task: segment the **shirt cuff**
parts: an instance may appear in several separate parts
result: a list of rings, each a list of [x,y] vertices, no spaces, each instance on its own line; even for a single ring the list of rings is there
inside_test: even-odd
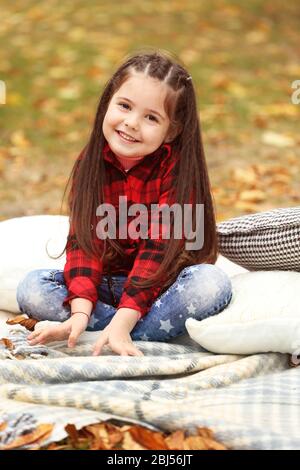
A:
[[[98,298],[98,293],[96,287],[89,277],[79,276],[72,279],[68,287],[68,294],[61,305],[66,306],[70,305],[70,301],[76,298],[84,298],[91,301],[93,304],[92,310],[94,310],[96,306]]]

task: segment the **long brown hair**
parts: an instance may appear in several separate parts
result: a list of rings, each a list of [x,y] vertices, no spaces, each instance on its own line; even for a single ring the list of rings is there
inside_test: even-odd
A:
[[[174,239],[172,229],[171,238],[166,245],[163,259],[158,270],[144,281],[130,280],[135,287],[148,287],[159,284],[165,287],[173,283],[181,270],[187,266],[203,263],[215,263],[217,256],[217,239],[215,215],[199,121],[195,92],[193,83],[184,67],[168,53],[156,50],[151,52],[142,52],[128,57],[123,64],[119,67],[105,86],[97,108],[92,131],[88,142],[73,167],[65,189],[64,195],[71,180],[72,188],[68,197],[68,206],[70,214],[70,223],[73,235],[69,235],[67,243],[72,239],[89,256],[104,259],[108,266],[112,267],[117,256],[126,256],[118,241],[108,238],[100,241],[93,234],[93,229],[96,225],[96,208],[104,202],[104,187],[106,179],[103,152],[106,142],[102,129],[102,124],[112,96],[130,76],[132,72],[141,72],[168,85],[168,92],[165,104],[166,111],[170,119],[169,132],[175,136],[170,144],[173,152],[179,155],[176,171],[176,191],[175,200],[182,207],[193,199],[192,221],[195,229],[195,204],[204,204],[204,244],[201,250],[185,250],[182,245],[182,240]]]

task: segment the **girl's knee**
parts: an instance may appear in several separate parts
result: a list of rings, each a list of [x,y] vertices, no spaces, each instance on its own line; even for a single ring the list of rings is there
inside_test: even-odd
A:
[[[189,286],[193,291],[193,292],[201,294],[205,293],[207,297],[210,297],[216,301],[221,300],[229,301],[232,295],[232,285],[229,276],[222,270],[218,267],[212,264],[200,264],[186,267],[180,274],[180,278],[186,279]]]
[[[16,295],[20,310],[24,313],[31,309],[33,302],[38,308],[37,301],[40,297],[41,277],[44,270],[42,269],[35,269],[34,271],[30,271],[19,283],[17,287],[17,293]]]
[[[44,312],[47,301],[46,297],[47,293],[45,288],[49,279],[50,281],[51,271],[49,270],[42,269],[38,269],[29,272],[19,283],[17,287],[16,296],[20,311],[27,314],[29,316],[33,316],[37,319],[44,319]]]

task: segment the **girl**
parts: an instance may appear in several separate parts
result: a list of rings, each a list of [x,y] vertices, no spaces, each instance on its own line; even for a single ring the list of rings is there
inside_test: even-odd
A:
[[[83,331],[101,330],[93,352],[94,356],[100,354],[104,345],[108,344],[115,353],[123,355],[143,355],[131,340],[164,341],[186,333],[185,322],[190,315],[198,321],[218,313],[229,304],[232,294],[230,278],[214,264],[217,257],[217,241],[215,217],[199,122],[195,92],[191,78],[185,69],[165,53],[157,51],[137,54],[127,59],[114,74],[105,87],[99,103],[90,139],[75,163],[68,181],[72,183],[68,200],[70,212],[70,229],[66,245],[66,263],[63,271],[42,269],[31,271],[17,287],[17,300],[21,311],[38,320],[59,320],[61,324],[33,332],[28,338],[31,345],[68,338],[68,346],[73,347]],[[119,219],[119,196],[125,196],[128,204],[144,204],[148,211],[152,204],[177,204],[181,207],[192,202],[192,219],[195,224],[195,204],[204,206],[204,242],[201,249],[187,250],[183,238],[174,237],[174,216],[171,223],[171,239],[161,236],[144,238],[136,238],[129,235],[125,238],[103,237],[96,218],[103,203],[110,203],[117,213],[116,226],[125,227]],[[165,229],[160,219],[157,223],[160,230]]]

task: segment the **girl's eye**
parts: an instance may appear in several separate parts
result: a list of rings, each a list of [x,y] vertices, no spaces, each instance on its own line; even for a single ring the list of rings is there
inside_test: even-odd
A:
[[[155,121],[158,122],[158,120],[155,116],[151,115],[148,116],[150,116],[154,119],[150,119]]]
[[[120,106],[128,106],[129,108],[129,105],[125,103],[119,103]]]
[[[127,106],[126,110],[127,109],[131,107],[126,103],[118,103],[120,106],[125,107]],[[158,122],[158,120],[155,116],[150,114],[149,116],[151,116],[151,118],[154,118],[149,120],[153,120],[157,122]]]

